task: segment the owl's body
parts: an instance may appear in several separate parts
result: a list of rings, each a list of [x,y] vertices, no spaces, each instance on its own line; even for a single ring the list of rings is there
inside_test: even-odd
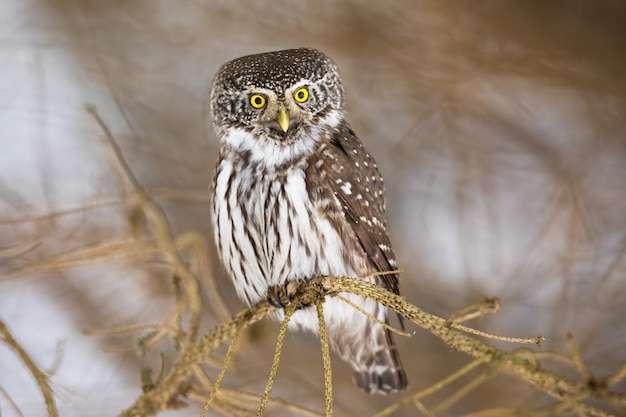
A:
[[[322,275],[360,277],[384,286],[397,293],[397,275],[391,274],[366,278],[373,273],[394,270],[396,265],[385,227],[384,188],[376,164],[345,120],[343,91],[336,65],[318,50],[298,49],[248,56],[229,62],[219,72],[214,83],[211,100],[214,125],[221,147],[214,185],[214,227],[218,252],[239,296],[251,306],[266,297],[270,287],[306,280]],[[332,347],[353,366],[357,384],[367,392],[386,394],[406,389],[407,380],[389,330],[340,300],[328,297],[325,306],[325,316]],[[315,308],[296,310],[290,326],[318,332],[318,324]],[[375,302],[350,294],[341,294],[381,321],[387,322],[387,309]]]

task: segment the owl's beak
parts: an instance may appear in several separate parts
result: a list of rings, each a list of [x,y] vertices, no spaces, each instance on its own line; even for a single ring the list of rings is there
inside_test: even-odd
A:
[[[279,110],[278,109],[277,121],[279,125],[284,132],[287,132],[290,122],[290,118],[289,114],[284,106],[284,105],[281,104]]]

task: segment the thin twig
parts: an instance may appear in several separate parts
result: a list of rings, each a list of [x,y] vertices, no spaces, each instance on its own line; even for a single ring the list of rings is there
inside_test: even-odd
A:
[[[195,341],[200,321],[202,304],[197,279],[187,266],[178,253],[171,228],[164,211],[143,188],[135,176],[125,159],[109,128],[99,115],[94,105],[87,105],[86,110],[93,118],[102,131],[104,139],[110,147],[125,178],[130,184],[132,189],[151,224],[155,232],[158,246],[163,250],[171,264],[185,284],[189,298],[190,323],[189,340]]]
[[[21,411],[18,406],[5,389],[1,386],[0,387],[0,395],[6,399],[9,404],[9,405],[13,411],[15,411],[16,415],[19,417],[24,417],[24,415]]]
[[[0,282],[2,281],[20,278],[26,275],[42,274],[44,273],[49,274],[84,265],[90,265],[97,261],[112,260],[123,260],[135,258],[140,255],[147,256],[161,253],[161,249],[148,245],[138,245],[131,241],[117,241],[115,242],[103,242],[90,245],[86,245],[78,249],[67,251],[41,261],[35,261],[17,268],[4,272],[0,276]]]
[[[229,322],[219,325],[205,335],[196,343],[189,343],[183,347],[183,352],[167,374],[157,383],[153,389],[139,397],[132,406],[120,414],[120,417],[145,417],[152,416],[160,411],[168,409],[168,405],[180,395],[180,386],[186,385],[194,372],[194,365],[200,364],[210,357],[211,352],[228,340],[232,339],[239,326],[247,327],[265,317],[276,310],[265,301],[260,303],[255,310],[245,310],[235,315]]]
[[[0,253],[1,257],[6,259],[13,258],[18,258],[26,253],[31,251],[41,245],[41,240],[37,239],[33,239],[10,245],[4,246],[0,246]]]
[[[293,303],[284,308],[284,317],[277,339],[274,357],[272,363],[269,376],[267,380],[266,388],[261,399],[257,413],[257,417],[261,417],[269,399],[277,372],[282,350],[284,339],[288,326],[290,320],[297,307],[297,303]]]
[[[625,378],[626,378],[626,364],[623,364],[620,369],[612,375],[607,378],[606,379],[606,385],[609,386],[616,384]]]
[[[435,414],[428,409],[420,400],[416,399],[412,403],[415,408],[425,417],[436,417],[436,414]]]
[[[471,328],[455,323],[451,323],[449,327],[456,329],[469,333],[488,338],[513,343],[531,344],[536,345],[540,347],[541,343],[545,339],[542,335],[530,338],[521,338],[498,335],[491,333],[486,332]]]
[[[388,407],[373,416],[376,417],[385,417],[389,416],[398,410],[414,402],[431,395],[436,392],[448,386],[452,383],[476,368],[481,364],[485,363],[485,359],[480,358],[476,359],[457,371],[427,388],[416,393],[406,396],[401,400]]]
[[[484,358],[490,363],[506,372],[534,385],[542,391],[558,399],[563,399],[576,394],[583,393],[587,396],[605,399],[617,407],[626,407],[626,396],[606,390],[599,392],[589,390],[585,384],[553,373],[544,369],[538,368],[527,361],[520,360],[515,354],[511,355],[451,328],[444,319],[428,314],[399,296],[366,281],[349,278],[337,277],[330,279],[326,277],[314,284],[313,289],[321,287],[328,293],[349,292],[370,298],[394,310],[413,322],[441,339],[452,348],[466,353],[477,358]]]
[[[451,323],[458,324],[479,317],[481,318],[487,315],[497,313],[501,307],[500,299],[496,297],[483,297],[478,302],[465,307],[452,314],[448,320]]]
[[[585,365],[579,348],[576,342],[572,333],[567,333],[567,341],[574,365],[577,371],[578,371],[585,381],[591,381],[592,377]]]
[[[300,414],[301,415],[312,417],[325,417],[324,414],[284,400],[279,398],[270,398],[268,401],[268,405],[278,405],[286,409]],[[222,388],[221,391],[224,397],[238,403],[244,402],[253,403],[256,407],[259,403],[261,399],[260,395],[237,390],[226,389]]]
[[[329,343],[324,315],[323,303],[324,299],[317,299],[316,306],[319,328],[319,335],[322,351],[324,375],[325,397],[325,412],[326,417],[331,417],[333,408],[332,407],[333,402],[332,385],[332,369],[330,356]]]
[[[66,339],[62,339],[57,341],[55,352],[55,357],[54,361],[48,369],[43,372],[49,376],[53,376],[58,370],[62,362],[65,350],[66,344]]]
[[[440,415],[444,412],[450,410],[450,408],[464,398],[471,392],[494,377],[498,374],[497,368],[493,368],[486,371],[474,378],[455,392],[449,396],[436,407],[435,407],[432,414]]]
[[[20,358],[23,363],[33,376],[44,398],[48,415],[50,417],[58,417],[53,391],[49,383],[47,375],[38,368],[32,359],[22,346],[17,341],[12,335],[4,322],[0,320],[0,334],[2,335],[2,339]]]
[[[233,353],[240,333],[243,326],[240,325],[236,330],[223,362],[223,364],[207,400],[206,401],[202,411],[200,417],[205,417],[217,392],[218,391],[224,376],[232,358]]]
[[[388,324],[380,320],[376,317],[368,312],[364,309],[351,301],[345,297],[338,294],[334,296],[334,297],[349,305],[375,322],[392,332],[405,337],[411,337],[412,335],[394,328]]]

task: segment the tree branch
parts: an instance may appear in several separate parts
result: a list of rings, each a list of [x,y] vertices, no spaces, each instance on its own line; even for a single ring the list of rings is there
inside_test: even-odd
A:
[[[309,305],[327,296],[333,296],[342,292],[347,292],[373,299],[399,313],[415,324],[441,339],[453,349],[463,352],[492,366],[497,371],[501,371],[514,376],[533,385],[542,391],[563,402],[568,402],[570,406],[595,416],[607,416],[612,415],[583,403],[584,399],[591,398],[604,400],[620,410],[626,407],[626,395],[610,391],[601,384],[594,384],[590,381],[576,381],[556,374],[542,368],[532,352],[527,349],[510,352],[504,352],[458,330],[454,329],[446,319],[427,313],[410,303],[402,297],[392,293],[379,286],[359,279],[339,277],[318,277],[299,286],[293,302]],[[216,348],[234,336],[236,329],[240,326],[244,328],[268,315],[274,309],[265,300],[256,305],[254,309],[241,312],[236,315],[228,322],[217,327],[207,334],[196,344],[189,344],[179,360],[175,363],[167,376],[157,383],[154,389],[144,394],[128,409],[122,413],[120,417],[143,417],[153,415],[178,403],[178,397],[185,392],[184,388],[189,386],[194,366],[200,364]]]

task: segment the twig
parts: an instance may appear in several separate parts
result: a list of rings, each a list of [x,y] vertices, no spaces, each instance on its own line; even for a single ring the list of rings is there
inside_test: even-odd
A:
[[[20,358],[23,363],[33,376],[44,398],[44,399],[49,417],[58,417],[53,391],[48,381],[47,375],[38,368],[32,359],[24,349],[12,335],[4,322],[0,320],[0,334],[2,335],[2,339]]]
[[[172,367],[169,373],[150,391],[140,396],[130,408],[120,414],[120,417],[146,417],[154,415],[160,411],[168,409],[168,404],[181,396],[180,387],[186,385],[194,372],[194,366],[200,364],[209,357],[212,351],[228,340],[233,338],[238,328],[243,329],[265,317],[275,309],[265,301],[260,303],[255,310],[246,310],[237,314],[228,322],[218,326],[204,336],[196,344],[189,343],[184,346],[182,354],[178,360]]]
[[[389,416],[398,410],[406,406],[430,395],[450,385],[450,384],[476,368],[481,364],[485,363],[485,359],[479,358],[471,362],[459,370],[450,375],[425,389],[413,394],[406,396],[401,400],[386,408],[375,415],[374,417],[385,417]]]
[[[2,395],[7,401],[12,410],[15,412],[18,417],[24,417],[24,415],[21,411],[18,406],[5,389],[1,386],[0,387],[0,395]]]
[[[484,337],[491,339],[509,342],[513,343],[532,344],[540,347],[541,343],[545,339],[542,335],[530,338],[521,338],[498,335],[491,333],[486,332],[471,328],[459,324],[453,323],[449,325],[450,327],[469,333]]]
[[[326,417],[332,417],[332,412],[333,397],[332,390],[332,369],[330,356],[329,343],[324,315],[323,300],[319,299],[316,303],[316,307],[319,326],[319,335],[322,351],[325,388],[325,409]]]
[[[259,395],[237,390],[221,388],[220,391],[221,393],[220,397],[228,398],[231,401],[238,404],[246,403],[247,404],[252,404],[257,407],[261,399]],[[324,414],[284,400],[279,398],[270,398],[268,401],[268,405],[278,405],[284,408],[300,415],[312,417],[325,417]],[[206,398],[206,394],[202,399]]]
[[[269,399],[277,372],[282,350],[284,339],[287,329],[290,320],[297,307],[297,303],[292,303],[284,309],[284,317],[277,339],[275,352],[265,390],[260,403],[257,413],[257,417],[261,417]]]
[[[506,353],[451,328],[444,319],[431,315],[412,305],[403,298],[366,281],[339,277],[335,277],[331,279],[325,278],[315,284],[331,294],[344,291],[367,297],[391,308],[413,322],[441,339],[449,346],[477,358],[484,358],[488,362],[506,372],[534,385],[544,392],[560,400],[579,394],[590,397],[605,399],[615,406],[620,407],[626,407],[626,396],[609,391],[593,391],[588,388],[585,383],[574,381],[540,368],[525,360],[520,360],[517,355]],[[593,407],[585,406],[587,411]]]
[[[471,392],[494,377],[498,374],[497,368],[492,368],[486,371],[474,378],[455,392],[449,396],[436,407],[435,407],[432,414],[439,415],[448,410]]]
[[[16,258],[21,256],[28,252],[29,252],[41,245],[41,240],[37,239],[31,239],[31,240],[10,245],[4,246],[0,246],[0,254],[2,258]]]
[[[189,340],[195,341],[200,321],[202,304],[197,279],[179,255],[167,217],[163,210],[150,196],[143,188],[137,179],[126,161],[109,128],[101,118],[93,105],[87,105],[86,110],[93,118],[102,131],[104,139],[111,149],[120,168],[125,178],[129,183],[145,214],[149,220],[155,232],[157,245],[165,254],[171,264],[185,284],[189,298],[190,323]]]
[[[572,333],[567,333],[567,341],[570,352],[572,357],[573,363],[575,367],[585,381],[589,381],[592,379],[591,375],[584,364],[583,358],[577,343],[576,342]]]
[[[465,307],[453,313],[447,321],[451,323],[458,324],[479,317],[481,318],[489,314],[497,313],[502,306],[498,297],[483,297],[478,302]]]
[[[617,372],[607,378],[605,382],[607,386],[610,386],[616,384],[626,377],[626,364],[624,364]]]
[[[211,391],[207,400],[206,401],[202,411],[200,417],[204,417],[208,411],[215,396],[220,387],[221,383],[232,358],[233,353],[240,333],[243,326],[239,326],[236,330],[223,362],[221,369]]]
[[[334,296],[334,297],[349,305],[356,310],[363,314],[369,318],[373,321],[379,324],[390,331],[401,336],[407,337],[411,337],[412,335],[408,333],[399,330],[380,320],[376,317],[368,312],[364,309],[351,301],[347,298],[338,294]]]
[[[421,401],[417,399],[413,401],[413,406],[425,417],[436,417],[436,414],[435,414],[428,409]]]

